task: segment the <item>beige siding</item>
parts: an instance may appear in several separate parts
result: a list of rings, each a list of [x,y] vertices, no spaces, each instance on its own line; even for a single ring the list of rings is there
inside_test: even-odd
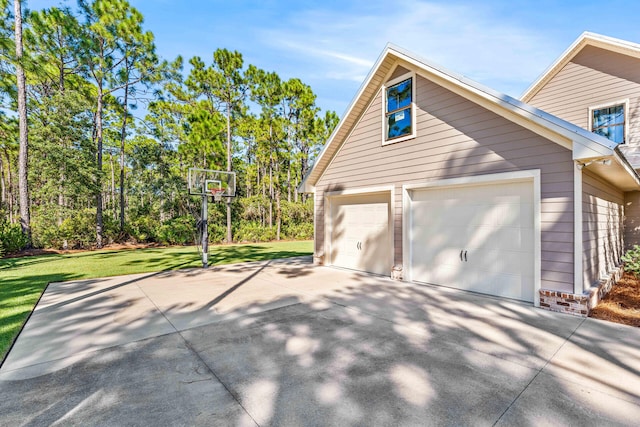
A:
[[[635,191],[631,192],[626,192],[624,196],[625,209],[624,210],[625,218],[624,241],[626,249],[630,249],[635,245],[640,245],[640,191]]]
[[[620,264],[620,258],[623,252],[623,231],[624,193],[605,181],[585,170],[583,174],[583,275],[585,287],[596,285],[601,277]]]
[[[491,173],[533,169],[541,169],[542,288],[569,291],[573,289],[573,165],[570,151],[499,116],[425,79],[417,77],[417,139],[382,146],[382,97],[379,92],[316,185],[316,251],[322,252],[324,245],[324,213],[321,207],[325,191],[394,185],[394,263],[402,266],[402,184]]]
[[[405,68],[401,66],[397,66],[389,78],[389,80],[392,80],[403,75],[408,73],[410,71]]]
[[[628,145],[633,146],[640,146],[640,125],[639,121],[640,109],[640,60],[627,56],[591,46],[587,46],[540,90],[528,103],[588,130],[589,107],[604,105],[623,100],[629,99],[629,118]]]

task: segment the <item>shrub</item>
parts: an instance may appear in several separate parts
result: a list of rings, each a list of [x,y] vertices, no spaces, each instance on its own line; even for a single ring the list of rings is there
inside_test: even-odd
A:
[[[294,202],[282,201],[282,216],[286,223],[293,224],[313,223],[313,199],[309,198],[304,202]]]
[[[160,243],[170,245],[185,245],[194,243],[196,235],[196,226],[194,217],[182,216],[164,222],[158,231],[158,239]]]
[[[260,223],[254,222],[243,222],[234,230],[234,241],[239,242],[266,242],[275,240],[276,235],[276,231],[275,227],[263,227]]]
[[[21,227],[17,224],[11,224],[5,220],[0,220],[0,256],[5,255],[3,254],[16,252],[26,247],[28,241],[26,237],[22,232]]]
[[[625,271],[633,274],[636,278],[640,278],[640,246],[634,245],[632,249],[628,250],[621,258],[624,263],[624,269]]]
[[[96,241],[96,215],[94,209],[89,208],[76,211],[72,217],[64,220],[59,228],[59,237],[66,240],[70,248],[87,248],[93,246]]]
[[[157,230],[158,221],[149,215],[140,215],[131,220],[128,228],[128,232],[133,239],[137,242],[154,242],[157,238],[158,228]]]
[[[314,232],[313,227],[313,223],[303,223],[299,224],[288,225],[283,227],[282,233],[285,239],[298,240],[305,240],[312,239]]]
[[[33,246],[37,248],[61,248],[63,245],[63,240],[60,236],[60,230],[56,222],[55,215],[52,215],[44,209],[34,209],[32,212],[33,214],[31,218],[32,234]]]

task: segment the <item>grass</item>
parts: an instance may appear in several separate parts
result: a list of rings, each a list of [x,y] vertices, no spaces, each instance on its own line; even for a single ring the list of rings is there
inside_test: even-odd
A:
[[[640,327],[640,281],[629,273],[625,273],[621,279],[613,286],[611,290],[596,307],[590,312],[589,316],[595,318],[633,326]]]
[[[11,344],[27,319],[48,283],[168,270],[201,266],[201,257],[195,247],[172,247],[129,250],[109,250],[64,254],[33,256],[18,258],[0,259],[0,361],[4,358]],[[246,244],[213,246],[209,248],[209,264],[215,265],[307,255],[312,253],[312,241],[295,241],[293,242],[277,242],[262,244]]]

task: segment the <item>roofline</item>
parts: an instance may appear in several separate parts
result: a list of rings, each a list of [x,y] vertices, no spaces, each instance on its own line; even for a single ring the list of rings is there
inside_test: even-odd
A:
[[[618,146],[615,147],[613,156],[621,165],[631,176],[634,180],[637,186],[640,187],[640,176],[637,170],[631,165],[626,157],[621,151]]]
[[[351,113],[357,101],[361,96],[370,81],[376,73],[377,69],[384,60],[391,45],[392,44],[388,43],[378,57],[368,74],[342,115],[337,126],[336,126],[319,154],[316,158],[313,165],[298,186],[298,190],[301,192],[312,192],[315,190],[307,189],[307,181],[316,164],[324,157],[328,148],[341,127],[343,126],[345,117]]]
[[[599,47],[620,53],[640,58],[640,44],[595,33],[585,31],[541,74],[537,78],[522,94],[519,99],[525,102],[529,102],[548,82],[552,78],[586,46],[592,46]]]
[[[463,90],[468,95],[474,95],[522,119],[535,125],[551,134],[547,138],[553,140],[555,135],[555,142],[566,146],[567,140],[571,141],[574,160],[578,159],[612,155],[616,145],[611,141],[534,107],[522,101],[489,88],[462,75],[450,71],[398,46],[388,43],[380,55],[336,127],[315,162],[299,186],[300,192],[315,192],[315,184],[321,177],[324,170],[318,175],[316,181],[311,184],[309,181],[321,159],[326,156],[345,120],[353,111],[354,107],[372,79],[377,73],[379,66],[389,55],[416,67],[419,74],[425,74],[434,79],[443,81]],[[363,114],[364,109],[358,113]],[[580,147],[575,147],[576,142]]]
[[[455,79],[462,84],[458,85],[468,89],[494,102],[501,107],[510,109],[515,113],[533,122],[548,128],[561,135],[576,141],[576,137],[584,143],[594,142],[607,150],[606,154],[610,154],[617,144],[606,138],[588,131],[580,127],[537,108],[510,96],[497,91],[472,80],[463,75],[448,71],[443,67],[434,64],[427,60],[404,49],[393,45],[388,45],[395,50],[405,56],[413,59],[419,63],[417,65],[429,72],[428,68],[438,71],[451,79]]]

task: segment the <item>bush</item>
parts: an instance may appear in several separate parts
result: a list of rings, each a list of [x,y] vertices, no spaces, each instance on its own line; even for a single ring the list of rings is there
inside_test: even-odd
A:
[[[185,245],[194,243],[196,235],[196,226],[194,217],[182,216],[164,222],[158,231],[158,239],[160,243],[168,245]]]
[[[276,236],[276,231],[275,227],[263,227],[260,223],[254,222],[241,222],[239,226],[234,231],[234,241],[239,242],[266,242],[275,240]]]
[[[149,215],[141,215],[136,217],[129,222],[128,233],[134,241],[144,243],[156,241],[159,228],[157,230],[158,221]]]
[[[292,225],[284,226],[282,232],[284,238],[292,240],[305,240],[312,239],[314,234],[313,223],[302,223]]]
[[[88,248],[93,246],[96,241],[96,214],[94,209],[85,209],[76,211],[73,217],[65,219],[59,227],[59,239],[66,240],[69,248]]]
[[[309,198],[304,202],[290,202],[283,200],[281,204],[283,221],[289,224],[296,224],[313,223],[313,199]]]
[[[26,247],[28,243],[28,239],[22,232],[21,227],[17,224],[11,224],[5,220],[0,220],[0,257],[7,253],[11,253],[16,252]]]
[[[640,246],[634,245],[632,249],[628,250],[621,258],[624,263],[624,269],[625,271],[633,274],[636,278],[640,278]]]
[[[62,248],[63,244],[63,240],[60,236],[60,230],[53,215],[46,213],[44,209],[34,209],[31,220],[33,246],[37,248]]]

